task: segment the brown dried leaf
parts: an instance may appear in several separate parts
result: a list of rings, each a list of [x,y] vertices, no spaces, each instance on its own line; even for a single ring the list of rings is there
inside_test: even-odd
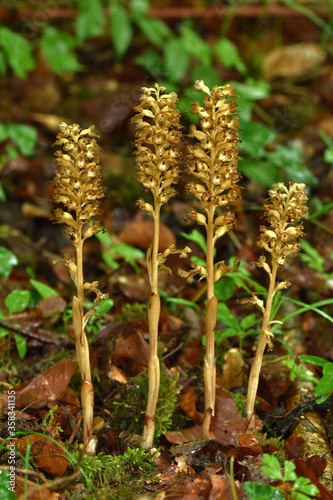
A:
[[[60,493],[52,492],[48,489],[46,487],[41,490],[35,490],[37,484],[28,480],[26,483],[25,477],[23,477],[16,475],[15,480],[15,490],[16,498],[20,497],[21,495],[25,494],[26,500],[41,500],[41,498],[44,500],[56,500],[60,499]],[[34,492],[29,493],[29,489],[31,492],[34,488]]]
[[[56,444],[45,436],[35,435],[37,434],[31,434],[31,435],[20,438],[15,441],[17,447],[22,455],[25,455],[27,445],[27,441],[29,438],[30,446],[30,460],[33,460],[39,469],[56,477],[60,477],[65,474],[68,464],[68,458],[64,451]],[[56,441],[63,446],[61,439],[57,438]]]
[[[16,401],[15,402],[17,408],[21,408],[27,406],[31,408],[41,408],[49,402],[55,402],[58,398],[66,389],[76,369],[77,365],[76,359],[72,356],[62,360],[43,373],[30,380],[23,383],[13,388],[15,392]],[[8,396],[5,394],[1,403],[6,407],[7,407]]]
[[[145,221],[135,221],[129,224],[123,229],[119,235],[119,239],[125,243],[145,249],[149,248],[153,241],[154,227],[154,222],[149,220]],[[176,238],[169,228],[163,223],[160,225],[159,246],[159,251],[164,252],[171,244],[176,242]]]
[[[179,399],[179,403],[180,407],[191,420],[196,424],[200,425],[203,421],[203,415],[197,411],[195,404],[197,397],[193,386],[187,386],[181,393]]]
[[[297,457],[300,456],[303,450],[304,446],[304,442],[305,442],[303,438],[291,435],[286,439],[284,447],[286,455],[286,458],[289,460]]]
[[[229,390],[239,387],[244,386],[246,377],[245,374],[245,362],[239,350],[235,348],[230,348],[225,355],[223,365],[223,372],[222,376],[218,377],[216,382],[217,386]]]
[[[36,307],[37,310],[40,315],[44,317],[46,316],[50,316],[54,314],[62,313],[65,310],[66,306],[66,302],[62,297],[58,296],[54,296],[46,298],[45,298],[40,301]]]
[[[237,445],[239,435],[245,434],[246,426],[246,419],[242,417],[231,395],[220,391],[216,398],[215,419],[215,440],[219,443],[225,445]],[[258,420],[256,420],[256,430],[260,430],[262,427],[262,423]]]
[[[165,437],[166,437],[168,441],[174,444],[182,444],[191,441],[201,440],[202,438],[202,427],[203,426],[199,425],[180,431],[168,431],[165,433]]]
[[[278,77],[291,78],[297,77],[303,75],[319,66],[323,61],[325,57],[325,52],[318,44],[312,43],[300,43],[287,46],[285,45],[272,50],[266,57],[263,64],[264,79],[271,80]]]
[[[141,333],[136,332],[121,341],[116,345],[112,360],[112,364],[123,367],[122,368],[128,376],[135,376],[141,373],[148,366],[149,348],[147,343],[144,339]]]

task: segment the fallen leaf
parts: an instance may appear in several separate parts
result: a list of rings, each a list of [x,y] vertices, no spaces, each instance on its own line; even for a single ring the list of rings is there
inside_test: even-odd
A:
[[[230,390],[234,388],[241,387],[245,385],[246,378],[245,373],[245,363],[244,359],[239,350],[240,349],[232,348],[227,351],[224,357],[223,366],[222,364],[223,372],[222,376],[218,377],[216,381],[216,385],[224,389]]]
[[[145,249],[149,248],[153,241],[154,227],[154,222],[147,220],[145,221],[135,221],[127,225],[118,236],[121,241],[125,243]],[[171,244],[176,242],[176,238],[170,229],[163,223],[160,224],[159,245],[159,251],[164,252]]]
[[[197,397],[193,386],[187,386],[181,393],[179,397],[179,406],[192,421],[196,424],[202,424],[203,420],[203,414],[197,411],[195,404]]]
[[[136,332],[121,341],[116,345],[112,359],[112,364],[122,367],[122,368],[128,376],[135,376],[141,373],[148,366],[149,348],[141,333]]]
[[[108,377],[112,380],[116,381],[120,383],[125,384],[127,383],[127,379],[126,376],[122,370],[116,366],[111,364],[108,369],[107,374]]]
[[[58,397],[65,391],[77,367],[77,363],[73,355],[62,360],[43,373],[13,388],[15,392],[15,404],[16,408],[21,408],[27,406],[30,408],[41,408],[49,402],[53,402],[53,407]],[[2,400],[3,406],[8,407],[8,396],[6,393]]]
[[[286,457],[289,460],[297,457],[300,456],[303,450],[304,446],[304,439],[300,437],[291,435],[286,440],[284,446]]]
[[[286,45],[276,48],[266,55],[263,65],[264,79],[271,80],[278,77],[289,78],[293,78],[301,76],[318,67],[325,60],[325,52],[318,44],[312,43],[297,43],[299,44]]]
[[[29,438],[30,446],[30,460],[32,460],[40,470],[57,477],[62,477],[65,473],[69,462],[66,454],[60,447],[46,436],[43,436],[32,434],[18,439],[15,441],[16,449],[24,456],[27,448],[27,441]],[[54,440],[63,446],[62,440],[57,438]]]
[[[61,494],[56,492],[52,492],[46,487],[40,490],[34,491],[32,493],[32,490],[39,486],[35,483],[29,480],[26,481],[27,478],[16,475],[15,480],[15,494],[17,498],[24,494],[24,498],[27,500],[56,500],[60,499]],[[31,493],[28,493],[30,489]]]
[[[40,301],[36,307],[37,310],[40,315],[44,317],[47,316],[52,316],[53,314],[57,314],[61,313],[65,310],[66,306],[66,302],[62,297],[58,296],[53,296],[51,297],[45,298]]]
[[[196,426],[179,431],[167,431],[165,434],[166,439],[170,442],[174,444],[182,444],[191,441],[202,440],[202,425]]]

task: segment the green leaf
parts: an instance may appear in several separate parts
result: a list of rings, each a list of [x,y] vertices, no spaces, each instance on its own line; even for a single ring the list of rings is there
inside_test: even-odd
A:
[[[313,247],[306,239],[302,243],[302,251],[300,255],[301,260],[306,263],[312,268],[321,273],[325,272],[325,260],[318,251],[318,250]]]
[[[268,476],[274,479],[283,481],[284,480],[279,462],[275,455],[263,454],[263,455],[262,459],[265,465],[261,466],[261,470]]]
[[[30,282],[42,297],[43,298],[49,298],[55,296],[59,296],[59,293],[55,290],[49,286],[43,283],[37,281],[33,279],[30,279]]]
[[[293,493],[295,491],[303,493],[306,495],[311,496],[315,496],[319,494],[320,492],[316,485],[310,483],[310,479],[306,477],[298,477],[294,482],[292,489]],[[299,496],[296,496],[297,500],[299,499]]]
[[[17,349],[19,355],[21,359],[24,359],[27,351],[27,339],[20,334],[15,332],[14,331],[14,336]]]
[[[105,252],[103,252],[102,255],[102,257],[104,261],[110,268],[110,269],[115,270],[119,268],[119,266],[118,262],[114,259],[108,254]]]
[[[203,40],[190,26],[184,23],[181,28],[181,38],[183,45],[183,50],[197,59],[204,65],[207,66],[211,65],[211,49],[210,45]]]
[[[327,362],[327,360],[318,356],[306,355],[299,355],[299,359],[300,359],[305,362],[308,363],[323,367]]]
[[[283,169],[286,173],[289,180],[293,182],[301,183],[305,183],[310,186],[317,184],[317,179],[307,167],[302,164],[302,153],[300,147],[296,144],[289,146],[278,145],[275,151],[271,153],[267,157],[272,164]]]
[[[105,300],[101,300],[95,309],[95,312],[101,316],[105,314],[113,307],[114,303],[115,302],[111,299],[103,299]]]
[[[79,11],[75,21],[76,27],[77,36],[81,43],[86,39],[94,37],[100,35],[105,21],[101,0],[79,0],[78,3]]]
[[[7,128],[9,137],[16,145],[20,153],[24,156],[28,157],[34,154],[37,137],[37,130],[33,127],[28,125],[22,124],[10,123]]]
[[[323,375],[321,379],[319,381],[316,387],[315,392],[315,396],[318,396],[325,393],[333,390],[333,363],[329,362],[326,362],[323,367]],[[331,393],[316,400],[317,404],[320,404],[327,400],[332,394],[333,393]]]
[[[3,48],[9,65],[17,76],[22,79],[26,78],[27,74],[33,70],[35,66],[35,62],[30,44],[22,35],[13,32],[8,28],[3,25],[0,29],[0,44]]]
[[[262,80],[256,80],[251,77],[246,79],[245,83],[235,82],[229,82],[236,86],[237,94],[240,96],[241,100],[250,101],[254,101],[263,99],[269,96],[271,91],[270,85],[266,82]]]
[[[124,56],[128,48],[132,38],[132,27],[130,19],[125,9],[122,5],[118,3],[110,2],[110,15],[111,37],[114,47],[117,58],[120,59]]]
[[[215,335],[215,339],[217,345],[227,338],[232,337],[239,336],[239,331],[232,327],[227,327],[222,330],[216,330]]]
[[[271,486],[253,482],[246,481],[242,484],[249,499],[250,500],[284,500],[285,497],[283,492]]]
[[[9,471],[5,470],[0,470],[0,496],[2,500],[13,500],[16,498],[15,493],[9,488],[12,488],[10,484],[10,478]]]
[[[0,329],[0,338],[2,338],[8,335],[9,331],[9,330],[1,326]],[[0,319],[4,320],[6,319],[4,314],[0,309]]]
[[[11,251],[4,247],[0,247],[0,275],[5,278],[9,277],[12,271],[13,267],[14,267],[18,264],[18,260],[16,256]]]
[[[235,285],[234,281],[232,278],[228,278],[224,276],[223,277],[223,278],[216,282],[214,288],[215,294],[217,297],[218,301],[225,301],[229,299],[234,295]]]
[[[250,179],[255,181],[259,184],[265,187],[269,188],[275,183],[282,181],[281,173],[279,169],[273,165],[268,162],[263,160],[259,160],[259,161],[243,159],[239,165],[239,169],[241,173]]]
[[[166,42],[164,52],[164,56],[165,66],[167,77],[170,81],[175,82],[181,81],[188,71],[190,60],[188,53],[183,50],[183,43],[181,38],[172,38]]]
[[[18,312],[24,311],[28,306],[30,301],[30,291],[24,290],[14,290],[8,295],[7,296],[5,300],[5,304],[11,314]]]
[[[145,254],[142,250],[138,248],[124,243],[120,243],[113,246],[110,251],[110,255],[112,256],[116,256],[121,257],[125,260],[127,261],[131,261],[135,259],[143,259],[145,258]]]
[[[253,157],[257,158],[261,158],[264,153],[266,145],[270,143],[275,137],[275,132],[269,128],[259,123],[250,122],[242,123],[241,129],[239,132],[239,138],[241,142],[241,147],[246,150],[246,154]]]
[[[107,231],[100,231],[97,233],[95,233],[95,235],[102,245],[109,246],[112,244],[112,239],[110,235]],[[91,223],[90,225],[92,225]]]
[[[179,233],[185,238],[194,242],[200,247],[202,251],[206,254],[207,246],[206,240],[205,236],[201,234],[198,230],[194,229],[195,230],[192,230],[190,234],[188,234],[183,232]]]
[[[67,72],[73,72],[80,71],[83,67],[77,60],[76,56],[72,50],[78,45],[76,39],[69,34],[58,30],[51,26],[47,26],[44,30],[40,43],[40,47],[43,53],[49,62],[54,72],[58,75],[62,75]]]
[[[171,36],[172,33],[169,28],[168,25],[161,20],[156,18],[142,17],[140,18],[135,18],[135,21],[141,31],[150,42],[154,45],[162,49],[165,43],[165,39]]]
[[[284,481],[295,481],[297,478],[297,476],[295,472],[294,472],[296,468],[295,464],[291,461],[287,460],[284,463]]]
[[[233,315],[232,314],[226,304],[222,302],[221,301],[218,305],[217,320],[222,323],[235,329],[235,331],[234,335],[237,335],[237,330],[239,330],[239,322],[237,318]]]
[[[247,70],[246,66],[240,56],[236,45],[228,39],[221,37],[218,41],[214,47],[216,53],[223,65],[227,68],[234,68],[242,74],[246,74]]]
[[[7,68],[7,67],[3,51],[0,48],[0,74],[2,75],[6,74]]]
[[[176,297],[166,297],[166,301],[171,304],[181,305],[182,306],[189,307],[196,310],[201,316],[202,312],[199,306],[195,302],[180,298]]]
[[[152,75],[155,79],[159,79],[159,77],[165,73],[164,66],[164,62],[160,55],[156,52],[149,50],[147,50],[135,58],[135,62],[138,66],[142,67]]]
[[[130,7],[133,17],[136,18],[144,17],[147,13],[150,7],[150,4],[148,0],[131,0],[130,3]]]
[[[249,329],[250,328],[254,325],[258,323],[259,321],[255,314],[250,314],[242,319],[240,323],[240,327],[245,330]]]

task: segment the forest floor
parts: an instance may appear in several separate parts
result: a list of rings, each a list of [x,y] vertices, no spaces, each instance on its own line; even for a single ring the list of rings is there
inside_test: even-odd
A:
[[[124,61],[110,65],[110,50],[104,39],[94,39],[79,56],[88,70],[61,78],[54,75],[41,58],[36,69],[25,81],[7,73],[1,80],[2,105],[1,122],[29,123],[38,129],[38,141],[33,156],[2,154],[3,166],[0,177],[5,197],[0,208],[0,382],[3,393],[0,441],[0,470],[9,470],[10,391],[15,390],[16,496],[1,496],[9,499],[120,498],[200,499],[311,498],[311,489],[297,490],[295,477],[271,463],[271,470],[261,468],[264,453],[278,458],[281,467],[289,461],[298,477],[308,478],[318,489],[316,498],[333,499],[333,465],[332,454],[333,430],[332,395],[318,405],[318,395],[332,391],[333,343],[333,188],[331,166],[333,159],[333,67],[332,50],[318,67],[299,52],[296,63],[287,47],[296,43],[309,43],[320,51],[319,28],[304,16],[283,21],[283,41],[273,65],[269,60],[273,20],[233,19],[234,29],[242,33],[242,45],[246,44],[246,28],[252,26],[251,50],[266,56],[265,79],[271,86],[270,95],[254,104],[253,121],[271,127],[277,134],[266,150],[274,154],[282,144],[291,154],[277,161],[295,163],[293,150],[301,151],[302,163],[310,173],[309,204],[303,251],[278,272],[278,281],[289,280],[293,285],[275,300],[274,318],[284,323],[275,329],[274,350],[265,355],[260,377],[256,408],[257,419],[255,435],[246,435],[245,405],[248,376],[255,354],[261,318],[260,310],[238,303],[253,292],[266,296],[267,276],[255,264],[261,252],[256,247],[268,185],[244,173],[241,183],[242,197],[235,208],[237,226],[218,242],[216,259],[230,264],[236,256],[242,264],[215,285],[220,306],[216,334],[217,391],[216,395],[215,440],[202,439],[204,404],[203,357],[206,348],[203,341],[206,281],[189,284],[176,273],[179,267],[190,269],[191,260],[172,256],[167,263],[173,274],[159,273],[162,304],[159,326],[159,346],[162,374],[156,425],[155,455],[138,449],[145,415],[149,347],[147,309],[150,290],[145,254],[152,241],[153,221],[135,207],[136,200],[149,197],[137,181],[133,147],[134,131],[131,119],[142,86],[153,85],[154,80],[132,62],[130,53]],[[80,391],[80,377],[76,364],[71,308],[75,287],[61,257],[74,250],[59,224],[52,223],[54,209],[53,190],[55,138],[61,121],[87,127],[95,123],[101,146],[100,160],[106,193],[99,218],[106,233],[84,243],[84,280],[98,281],[101,292],[110,294],[102,315],[91,319],[88,330],[95,397],[94,430],[98,437],[98,456],[83,456],[78,445],[82,441]],[[186,217],[195,204],[192,199],[179,195],[171,200],[161,215],[160,252],[176,241],[178,249],[190,245],[194,257],[205,259],[202,230]],[[282,180],[303,181],[304,171],[296,169]],[[243,489],[245,481],[275,488],[270,490]],[[317,356],[317,365],[300,360],[299,355]],[[224,69],[221,74],[224,81],[234,80],[234,72]],[[187,179],[185,175],[177,188],[183,194]],[[0,491],[6,489],[0,474]],[[315,392],[318,381],[324,390]],[[189,123],[184,116],[185,133]]]

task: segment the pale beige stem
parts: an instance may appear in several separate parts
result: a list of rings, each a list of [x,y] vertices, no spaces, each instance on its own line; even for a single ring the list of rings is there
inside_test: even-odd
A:
[[[269,324],[273,299],[274,295],[276,276],[278,267],[277,263],[273,261],[267,298],[263,320],[260,334],[256,354],[251,369],[249,377],[248,386],[246,412],[247,425],[246,432],[248,434],[252,434],[255,426],[255,418],[254,409],[258,386],[263,357],[267,342],[267,332],[269,328]]]
[[[154,210],[154,236],[150,258],[150,262],[148,262],[151,290],[148,313],[149,333],[149,349],[148,372],[148,395],[145,420],[143,432],[140,445],[141,448],[147,449],[153,446],[155,427],[155,413],[158,400],[160,381],[160,368],[158,356],[158,326],[160,314],[160,299],[158,291],[158,260],[159,234],[160,204],[157,200],[156,195]]]
[[[206,258],[207,280],[207,307],[205,319],[206,351],[204,361],[204,374],[205,396],[205,409],[203,425],[203,437],[209,439],[214,438],[215,397],[216,385],[215,343],[215,330],[217,315],[217,299],[214,293],[214,259],[213,255],[214,247],[214,208],[212,204],[207,211],[207,251]]]
[[[83,268],[82,251],[83,243],[81,237],[81,227],[77,232],[79,237],[76,246],[77,282],[77,297],[73,296],[73,325],[76,342],[76,351],[81,377],[81,399],[83,423],[83,439],[85,452],[90,455],[94,455],[96,451],[96,441],[92,434],[93,413],[94,401],[94,392],[91,377],[89,346],[84,328],[83,319],[84,286],[83,275]]]

